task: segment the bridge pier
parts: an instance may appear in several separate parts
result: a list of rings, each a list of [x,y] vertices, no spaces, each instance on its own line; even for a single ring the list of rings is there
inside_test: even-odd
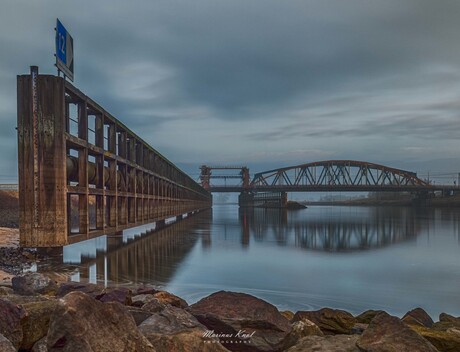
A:
[[[241,192],[239,196],[239,207],[249,207],[272,208],[287,208],[287,192],[269,192],[257,193]]]
[[[238,200],[239,207],[243,207],[241,208],[248,207],[254,207],[254,194],[245,191],[240,193]]]
[[[414,206],[421,207],[427,207],[431,206],[432,199],[434,194],[426,191],[422,191],[420,192],[415,193],[412,199],[412,203]]]

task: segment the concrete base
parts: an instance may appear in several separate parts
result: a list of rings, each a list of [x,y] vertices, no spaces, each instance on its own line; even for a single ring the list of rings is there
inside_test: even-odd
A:
[[[242,192],[239,196],[239,207],[249,207],[272,208],[287,208],[287,192],[280,192],[270,193],[272,192],[256,193],[254,194],[246,192]]]

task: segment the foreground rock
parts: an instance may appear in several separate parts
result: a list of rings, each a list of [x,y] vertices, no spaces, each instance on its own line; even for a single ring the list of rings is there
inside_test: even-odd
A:
[[[460,330],[460,319],[459,317],[455,317],[451,315],[445,313],[441,313],[439,317],[439,322],[437,322],[431,326],[435,329],[439,330],[456,329]]]
[[[42,301],[27,303],[23,305],[23,307],[27,313],[27,316],[22,323],[23,337],[21,345],[21,349],[28,350],[32,348],[36,342],[47,335],[51,317],[58,303],[55,299],[48,301]]]
[[[284,346],[284,342],[287,336],[291,331],[291,326],[288,320],[280,314],[276,307],[262,300],[247,294],[221,291],[204,298],[188,308],[189,312],[195,316],[198,321],[216,334],[225,334],[229,337],[221,339],[221,343],[227,348],[233,351],[280,351]],[[229,338],[234,343],[228,343]]]
[[[412,310],[405,314],[401,320],[405,323],[409,325],[415,325],[427,327],[429,328],[433,326],[434,323],[431,317],[421,308],[417,308]]]
[[[27,315],[25,310],[21,306],[14,303],[7,299],[0,298],[0,334],[9,340],[15,349],[19,349],[23,338],[23,333],[22,324]]]
[[[384,312],[377,315],[371,322],[368,327],[357,340],[357,345],[363,352],[437,352],[438,350],[430,343],[402,322],[399,318],[391,316]]]
[[[132,292],[130,289],[121,287],[121,288],[116,287],[114,288],[106,288],[98,298],[101,302],[118,302],[124,305],[131,305],[132,301]]]
[[[94,284],[87,283],[87,284],[83,283],[73,282],[67,282],[61,284],[57,290],[56,295],[58,297],[63,297],[69,293],[77,291],[82,292],[92,297],[97,299],[101,297],[104,293],[105,289],[103,286]]]
[[[175,295],[165,291],[159,291],[153,295],[160,303],[167,304],[180,308],[184,308],[188,307],[188,306],[187,302],[183,299]]]
[[[307,319],[311,321],[317,325],[325,334],[351,334],[354,326],[356,322],[355,318],[349,313],[345,311],[341,310],[326,308],[324,308],[317,311],[299,311],[294,315],[293,322],[298,321],[303,319]]]
[[[356,322],[358,323],[365,324],[369,324],[372,320],[374,317],[383,312],[385,311],[381,310],[366,310],[366,311],[355,317]]]
[[[306,337],[302,339],[294,346],[287,350],[289,352],[316,352],[320,351],[335,352],[360,352],[359,348],[356,346],[356,342],[359,336],[347,335],[329,335],[324,337],[318,336],[312,336]]]
[[[366,311],[355,318],[347,312],[325,308],[317,311],[289,312],[280,313],[272,304],[246,294],[220,291],[185,309],[188,303],[174,295],[145,285],[141,289],[107,288],[93,284],[71,283],[60,284],[56,294],[60,299],[50,295],[54,291],[46,277],[22,275],[14,289],[5,286],[0,291],[0,351],[48,352],[53,351],[159,351],[188,351],[222,352],[230,350],[234,351],[397,352],[460,352],[460,318],[443,313],[435,324],[423,309],[417,308],[407,313],[401,320],[381,311]]]
[[[460,331],[452,328],[445,330],[437,330],[418,325],[411,325],[411,328],[427,340],[437,348],[441,352],[456,352],[460,351]]]
[[[16,352],[17,350],[7,338],[1,334],[0,335],[0,351],[5,352]]]
[[[49,277],[39,273],[34,272],[30,272],[25,274],[18,276],[12,278],[12,288],[16,294],[24,295],[47,294],[53,294],[56,292],[57,288],[56,282],[50,279]]]
[[[31,350],[31,352],[48,352],[47,341],[47,337],[45,337],[36,342]]]
[[[186,311],[173,306],[168,306],[160,312],[154,314],[139,326],[139,330],[152,344],[155,348],[157,352],[168,352],[175,351],[192,352],[197,351],[212,352],[229,351],[218,342],[218,339],[208,338],[204,337],[206,332],[206,327],[199,323],[191,314]]]
[[[47,346],[50,351],[79,351],[83,352],[102,351],[110,352],[119,351],[155,351],[151,344],[138,330],[133,318],[119,302],[104,303],[100,302],[81,292],[71,292],[60,300],[52,316],[47,337]]]
[[[156,300],[156,298],[152,295],[154,294],[140,294],[132,297],[132,302],[131,304],[132,306],[141,307],[152,300]]]
[[[323,332],[320,329],[317,325],[307,319],[302,319],[304,320],[297,321],[291,324],[292,328],[291,332],[288,335],[284,342],[284,344],[287,348],[294,345],[301,339],[308,336],[324,336]]]

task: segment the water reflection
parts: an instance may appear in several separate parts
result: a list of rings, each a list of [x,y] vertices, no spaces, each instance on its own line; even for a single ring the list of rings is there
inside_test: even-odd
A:
[[[388,208],[376,207],[357,209],[354,214],[347,213],[347,218],[336,214],[316,214],[312,216],[299,215],[294,212],[283,209],[240,209],[239,216],[242,232],[241,244],[248,247],[252,235],[256,241],[263,241],[273,236],[277,244],[283,246],[291,244],[306,249],[330,251],[339,251],[362,250],[381,247],[396,243],[414,239],[420,233],[420,226],[416,221],[415,208]],[[294,235],[294,242],[291,241]]]
[[[399,316],[417,306],[421,306],[434,316],[444,311],[454,315],[460,315],[458,296],[460,289],[460,209],[444,208],[429,209],[372,207],[338,207],[318,206],[298,211],[281,211],[273,209],[247,209],[243,212],[233,205],[218,205],[212,211],[202,212],[162,229],[147,233],[146,228],[139,231],[127,231],[121,236],[102,238],[64,248],[64,261],[76,269],[73,279],[110,284],[150,283],[162,286],[192,303],[218,290],[229,290],[250,293],[277,305],[282,310],[318,309],[324,306],[343,309],[357,314],[367,309],[382,309]]]
[[[154,283],[160,285],[168,282],[200,238],[197,234],[202,234],[202,244],[205,248],[211,244],[209,227],[212,217],[212,211],[206,210],[160,229],[147,230],[147,226],[126,231],[122,235],[110,236],[104,236],[96,239],[65,247],[63,258],[64,264],[73,264],[78,270],[72,276],[73,281],[87,281],[93,283],[98,282],[108,284]]]

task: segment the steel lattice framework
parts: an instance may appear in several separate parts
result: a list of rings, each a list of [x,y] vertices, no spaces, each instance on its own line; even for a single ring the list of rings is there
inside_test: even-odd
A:
[[[431,187],[429,183],[417,177],[416,173],[388,167],[382,165],[366,162],[350,160],[330,160],[310,163],[267,171],[255,174],[250,187],[255,190],[260,189],[284,189],[288,191],[303,190],[317,190],[321,191],[330,189],[339,190],[381,190],[398,191]]]

